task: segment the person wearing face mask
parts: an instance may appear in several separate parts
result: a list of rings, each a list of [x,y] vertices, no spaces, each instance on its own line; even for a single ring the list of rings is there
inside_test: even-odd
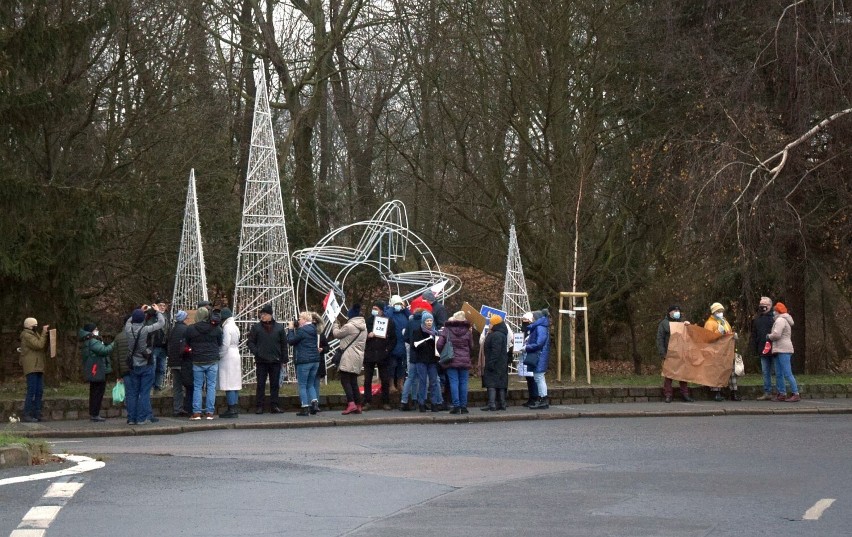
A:
[[[393,321],[395,329],[395,345],[390,354],[390,372],[392,377],[393,383],[391,387],[392,391],[402,392],[407,370],[407,354],[405,336],[405,332],[411,312],[405,307],[403,299],[398,295],[394,295],[390,298],[389,305],[385,308],[384,315]]]
[[[340,362],[338,366],[339,377],[347,399],[347,406],[342,415],[355,414],[361,414],[362,410],[358,381],[358,377],[363,367],[365,346],[367,339],[367,331],[366,322],[361,312],[361,304],[356,301],[347,313],[348,321],[341,326],[336,320],[332,329],[332,335],[339,340],[339,348],[343,350]]]
[[[661,360],[665,359],[671,334],[670,327],[670,322],[684,322],[685,325],[690,323],[683,321],[679,306],[675,305],[670,305],[666,317],[659,322],[656,339],[658,353],[660,356]],[[666,377],[663,384],[664,402],[671,403],[673,399],[673,379]],[[694,399],[689,395],[688,384],[686,381],[679,381],[680,394],[683,401],[688,402],[694,402]]]
[[[728,334],[733,334],[734,338],[737,339],[737,334],[733,332],[731,326],[725,318],[724,313],[726,308],[717,302],[710,306],[711,315],[706,321],[704,325],[705,329],[725,335]],[[732,401],[741,401],[741,397],[738,393],[738,389],[736,377],[732,370],[729,383]],[[721,393],[721,388],[712,387],[711,391],[715,392],[714,400],[721,403],[724,399]],[[733,363],[733,356],[731,360]]]
[[[776,387],[772,385],[772,371],[775,370],[776,380],[776,386],[781,386],[782,382],[776,356],[771,350],[771,345],[767,349],[768,336],[772,329],[774,321],[773,302],[769,297],[763,296],[759,302],[758,312],[753,320],[750,338],[751,347],[760,358],[763,378],[763,395],[757,398],[758,401],[771,400]]]
[[[111,373],[110,358],[114,344],[104,345],[97,327],[94,323],[88,323],[79,330],[78,335],[81,351],[84,377],[89,383],[89,414],[92,422],[102,422],[106,419],[100,416],[100,412],[106,386],[106,374]]]
[[[372,403],[372,387],[373,377],[377,368],[381,386],[381,393],[382,409],[390,410],[391,351],[396,347],[396,328],[393,319],[384,317],[384,302],[378,301],[373,304],[370,317],[366,320],[367,338],[364,355],[364,400],[362,411],[370,410]],[[387,318],[387,325],[384,335],[374,333],[374,327],[376,320],[382,318]]]
[[[539,396],[536,382],[534,376],[536,368],[527,366],[523,363],[523,359],[519,359],[517,366],[518,375],[525,379],[527,386],[529,396],[527,401],[521,406],[529,407],[537,402]],[[524,337],[524,344],[525,346],[529,338],[529,328],[534,320],[533,312],[527,312],[522,316],[521,327]]]
[[[778,381],[778,395],[772,400],[778,402],[800,402],[800,396],[796,380],[792,373],[791,362],[794,350],[791,338],[792,329],[794,322],[785,305],[781,302],[777,302],[773,308],[776,314],[771,331],[767,337],[772,343],[772,350],[777,356],[778,364],[782,377]],[[783,378],[789,384],[792,393],[790,397],[786,397],[786,388]]]
[[[441,403],[440,387],[437,380],[438,354],[436,350],[437,334],[434,328],[434,319],[431,313],[423,311],[421,318],[421,323],[419,327],[415,328],[412,334],[412,353],[417,354],[417,362],[414,363],[418,386],[417,398],[419,411],[426,412],[427,381],[431,392],[431,412],[439,412]]]

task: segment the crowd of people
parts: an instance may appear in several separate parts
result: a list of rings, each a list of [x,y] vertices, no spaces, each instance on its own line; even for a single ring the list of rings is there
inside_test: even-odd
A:
[[[760,357],[763,380],[763,395],[756,399],[760,401],[795,402],[801,401],[796,380],[792,373],[791,360],[794,351],[791,336],[794,322],[785,305],[781,302],[774,303],[770,298],[763,296],[759,301],[757,313],[752,322],[750,346],[754,353]],[[672,304],[658,326],[656,340],[658,353],[663,360],[669,349],[672,322],[690,324],[682,315],[680,307]],[[706,330],[723,335],[732,335],[736,341],[739,337],[725,317],[725,308],[721,303],[717,302],[710,305],[710,314],[702,326]],[[732,369],[728,384],[731,401],[742,401],[738,388],[736,369],[733,362],[736,358],[731,355]],[[673,399],[673,378],[664,377],[663,389],[664,403],[671,403]],[[689,392],[688,383],[679,379],[680,397],[684,402],[694,402]],[[709,388],[714,395],[714,400],[720,402],[725,400],[720,387],[714,386]],[[773,371],[776,379],[775,387],[771,384]],[[787,396],[787,387],[785,379],[792,393]]]
[[[400,393],[400,411],[468,413],[468,394],[471,370],[477,370],[488,397],[482,411],[506,410],[510,365],[517,359],[517,374],[526,380],[529,397],[524,407],[543,410],[550,407],[545,376],[549,363],[550,321],[547,309],[525,313],[521,320],[523,343],[518,351],[514,336],[500,315],[491,315],[477,340],[464,310],[451,315],[431,291],[407,303],[398,295],[372,303],[366,319],[358,302],[348,310],[345,322],[334,321],[330,333],[339,343],[330,361],[337,370],[347,403],[343,415],[358,414],[373,408],[391,409],[390,392]],[[163,389],[167,369],[172,373],[173,415],[194,420],[215,419],[216,388],[224,392],[227,408],[219,418],[239,418],[238,399],[243,376],[239,347],[241,335],[229,308],[216,308],[206,301],[198,304],[192,324],[188,324],[188,312],[179,309],[171,320],[167,303],[162,301],[133,310],[112,342],[105,344],[95,323],[87,323],[78,332],[84,379],[89,383],[89,414],[91,421],[102,422],[101,409],[108,378],[114,376],[124,387],[128,425],[155,423],[150,394]],[[260,308],[258,321],[250,329],[246,342],[256,367],[255,414],[280,413],[279,382],[292,349],[300,402],[299,417],[320,413],[319,390],[331,347],[320,314],[306,311],[284,324],[275,319],[271,305]],[[793,319],[784,304],[762,296],[752,325],[750,347],[761,359],[764,394],[756,400],[797,402],[801,399],[791,367]],[[20,336],[20,360],[27,380],[23,422],[40,422],[49,326],[27,317]],[[667,355],[672,323],[689,324],[678,305],[672,305],[657,327],[657,349],[662,359]],[[724,305],[713,302],[703,329],[738,339],[726,317]],[[664,378],[663,399],[667,404],[673,401],[673,378]],[[736,373],[729,378],[730,399],[740,401]],[[693,402],[686,380],[678,381],[681,400]],[[373,380],[377,374],[379,402],[374,405]],[[720,387],[710,387],[716,401],[724,401]],[[364,374],[363,395],[358,376]]]

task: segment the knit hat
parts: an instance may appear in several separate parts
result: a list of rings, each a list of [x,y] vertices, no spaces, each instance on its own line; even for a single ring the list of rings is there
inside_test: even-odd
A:
[[[419,297],[412,300],[410,307],[413,313],[419,309],[430,312],[432,311],[432,307],[430,303],[425,300],[421,297]]]
[[[233,315],[232,311],[228,308],[222,308],[220,311],[220,315],[221,321],[225,321],[227,319],[232,317]]]
[[[422,298],[427,301],[431,303],[433,303],[436,301],[436,297],[434,293],[430,290],[428,290],[423,293]]]
[[[82,330],[86,332],[93,332],[97,327],[98,326],[94,323],[88,323],[83,326]]]
[[[187,312],[183,310],[179,310],[175,316],[175,317],[176,322],[180,322],[185,321],[188,315]]]
[[[351,318],[361,316],[361,304],[357,302],[352,305],[352,307],[348,310],[347,314],[347,318]]]
[[[500,323],[504,321],[503,320],[499,315],[492,313],[489,319],[490,324],[492,327],[495,326]]]
[[[771,298],[764,296],[760,298],[759,305],[762,306],[766,306],[768,310],[770,308],[771,308],[773,304]]]
[[[38,323],[36,319],[31,317],[25,319],[23,323],[23,327],[27,329],[31,329],[36,327]]]
[[[207,321],[210,317],[209,310],[205,307],[201,307],[196,311],[195,318],[195,323],[203,322]]]
[[[392,295],[389,301],[389,306],[393,306],[397,304],[403,305],[403,300],[400,295]]]
[[[197,303],[197,309],[204,307],[210,306],[211,304],[212,303],[208,300],[202,300]]]
[[[427,320],[433,320],[434,323],[434,318],[432,314],[428,312],[424,311],[422,314],[421,321],[421,328],[426,328],[425,324]]]
[[[266,314],[273,315],[273,309],[271,304],[268,304],[263,306],[260,310],[260,314]]]
[[[774,307],[775,311],[780,314],[784,314],[788,313],[788,310],[785,305],[781,302],[777,302]]]
[[[710,310],[711,314],[715,314],[717,312],[721,311],[725,311],[725,309],[723,305],[717,302],[715,302],[710,306]]]
[[[530,323],[534,321],[534,316],[532,312],[525,312],[522,317],[522,321],[530,322]]]
[[[384,311],[385,304],[384,302],[380,300],[375,300],[372,305],[373,307],[377,307],[380,311]]]
[[[144,322],[145,318],[145,313],[141,308],[137,308],[132,311],[131,317],[131,322],[136,324]]]
[[[670,305],[667,311],[667,313],[671,313],[673,311],[680,311],[680,307],[677,305]]]
[[[452,320],[459,321],[466,321],[466,315],[464,311],[458,311],[453,314],[452,319]]]

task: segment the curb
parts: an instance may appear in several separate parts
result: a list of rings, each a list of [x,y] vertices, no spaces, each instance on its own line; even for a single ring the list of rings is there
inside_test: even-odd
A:
[[[15,431],[16,435],[33,438],[78,438],[168,435],[217,430],[248,430],[295,429],[381,425],[401,425],[462,424],[546,420],[565,420],[583,418],[636,418],[659,417],[693,417],[771,415],[805,415],[822,414],[827,415],[852,414],[852,408],[728,409],[721,408],[712,410],[629,410],[619,411],[571,410],[549,410],[525,413],[496,413],[460,415],[396,416],[361,417],[361,419],[338,419],[294,421],[205,423],[186,425],[157,425],[142,427],[131,426],[106,429],[50,430]]]
[[[26,446],[19,444],[11,444],[11,445],[0,447],[0,469],[16,467],[29,466],[32,464],[32,454]]]

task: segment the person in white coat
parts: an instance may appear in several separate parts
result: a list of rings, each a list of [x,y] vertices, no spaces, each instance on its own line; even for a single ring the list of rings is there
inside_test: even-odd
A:
[[[239,352],[240,332],[236,325],[230,309],[224,308],[220,311],[223,333],[223,342],[220,352],[220,358],[218,376],[219,389],[226,393],[227,410],[218,417],[223,418],[239,418],[239,407],[238,403],[239,393],[242,387],[242,381],[241,360]]]

